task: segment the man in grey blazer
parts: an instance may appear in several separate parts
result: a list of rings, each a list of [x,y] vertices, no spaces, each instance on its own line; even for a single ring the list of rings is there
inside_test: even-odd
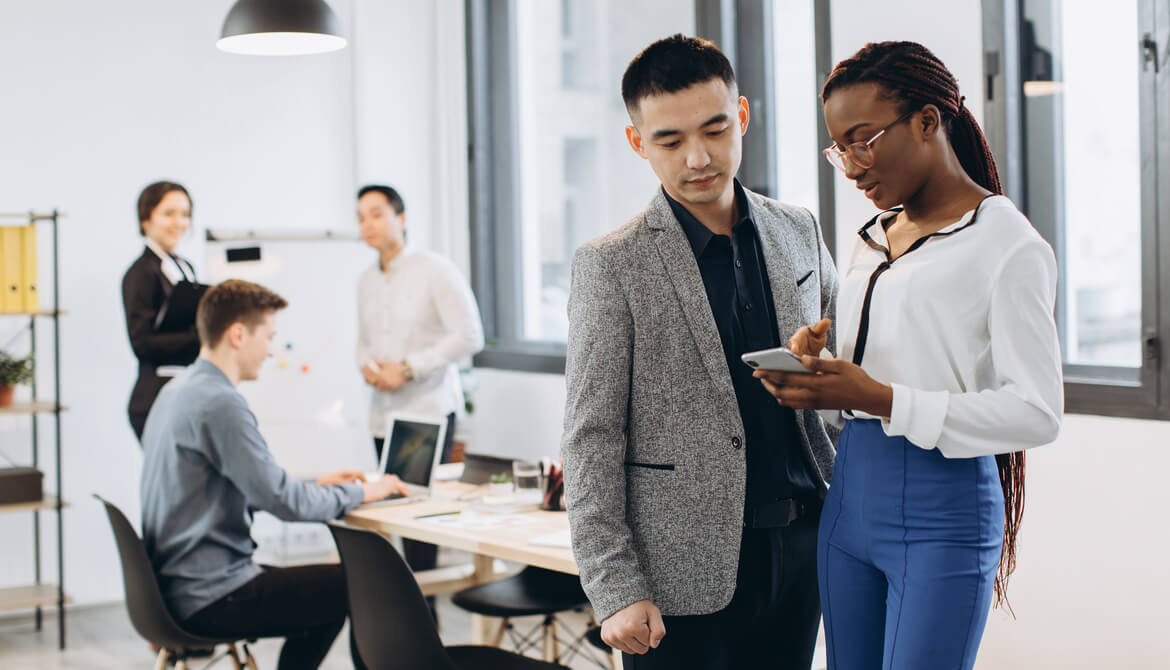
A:
[[[817,520],[835,455],[834,443],[815,411],[794,411],[777,404],[738,357],[744,352],[781,345],[803,325],[833,317],[838,279],[817,225],[809,213],[750,192],[735,180],[750,112],[726,57],[709,41],[677,35],[650,45],[630,63],[621,86],[632,124],[626,128],[629,145],[652,166],[662,185],[646,209],[616,230],[579,248],[573,262],[566,369],[567,401],[562,448],[573,549],[585,589],[602,624],[603,640],[625,653],[626,668],[810,668],[820,616],[815,555]]]

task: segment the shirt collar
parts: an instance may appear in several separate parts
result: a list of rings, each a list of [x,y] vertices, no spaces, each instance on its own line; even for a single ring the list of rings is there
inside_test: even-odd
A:
[[[401,250],[389,263],[385,269],[382,268],[380,254],[375,260],[374,268],[381,273],[388,273],[392,270],[401,266],[401,262],[406,258],[414,254],[417,249],[409,243],[405,243]]]
[[[186,273],[179,265],[178,257],[165,251],[155,241],[148,237],[145,237],[145,246],[152,251],[160,259],[163,274],[173,285],[186,278]]]
[[[696,258],[701,257],[710,242],[716,235],[704,225],[680,203],[671,197],[663,187],[663,194],[676,217],[681,225]],[[733,229],[738,229],[747,221],[747,228],[754,229],[754,222],[751,214],[750,201],[747,197],[746,193],[738,179],[734,179],[733,183],[737,207],[740,217]]]
[[[889,256],[889,246],[886,234],[886,227],[896,215],[903,211],[900,206],[877,214],[858,230],[858,234],[867,245]],[[927,237],[946,236],[956,232],[974,223],[976,216],[986,202],[998,196],[990,195],[983,199],[975,208],[965,213],[955,222],[927,236]]]
[[[233,386],[231,381],[223,370],[218,365],[200,355],[191,366],[192,374],[207,374],[214,378],[217,382],[221,382],[229,386]]]

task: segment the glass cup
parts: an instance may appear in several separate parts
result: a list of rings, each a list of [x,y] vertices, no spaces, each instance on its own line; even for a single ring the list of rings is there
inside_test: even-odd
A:
[[[541,474],[539,464],[517,460],[512,463],[514,492],[517,499],[539,501],[542,493],[541,484]]]

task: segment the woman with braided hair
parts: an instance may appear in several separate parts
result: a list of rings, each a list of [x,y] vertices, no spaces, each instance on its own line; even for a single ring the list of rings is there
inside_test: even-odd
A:
[[[1063,408],[1061,358],[1053,314],[1057,273],[1053,251],[1002,192],[991,152],[951,73],[927,48],[912,42],[871,43],[835,67],[822,89],[825,120],[834,143],[824,155],[884,211],[862,226],[843,271],[838,307],[840,359],[821,358],[829,321],[802,328],[790,342],[812,374],[757,372],[766,386],[785,406],[828,410],[844,421],[834,474],[820,522],[817,565],[831,670],[972,669],[992,601],[1004,604],[1006,580],[1014,568],[1016,541],[1024,503],[1024,449],[1054,441],[1059,431]]]

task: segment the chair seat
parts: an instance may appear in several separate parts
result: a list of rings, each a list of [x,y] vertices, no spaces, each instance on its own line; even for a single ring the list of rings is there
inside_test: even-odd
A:
[[[460,670],[568,670],[564,666],[523,656],[493,647],[469,646],[449,646],[445,649],[451,659]]]
[[[588,605],[588,600],[581,587],[578,576],[530,567],[514,576],[461,590],[452,596],[452,602],[461,608],[480,615],[496,617],[511,617],[550,614],[571,610]]]

